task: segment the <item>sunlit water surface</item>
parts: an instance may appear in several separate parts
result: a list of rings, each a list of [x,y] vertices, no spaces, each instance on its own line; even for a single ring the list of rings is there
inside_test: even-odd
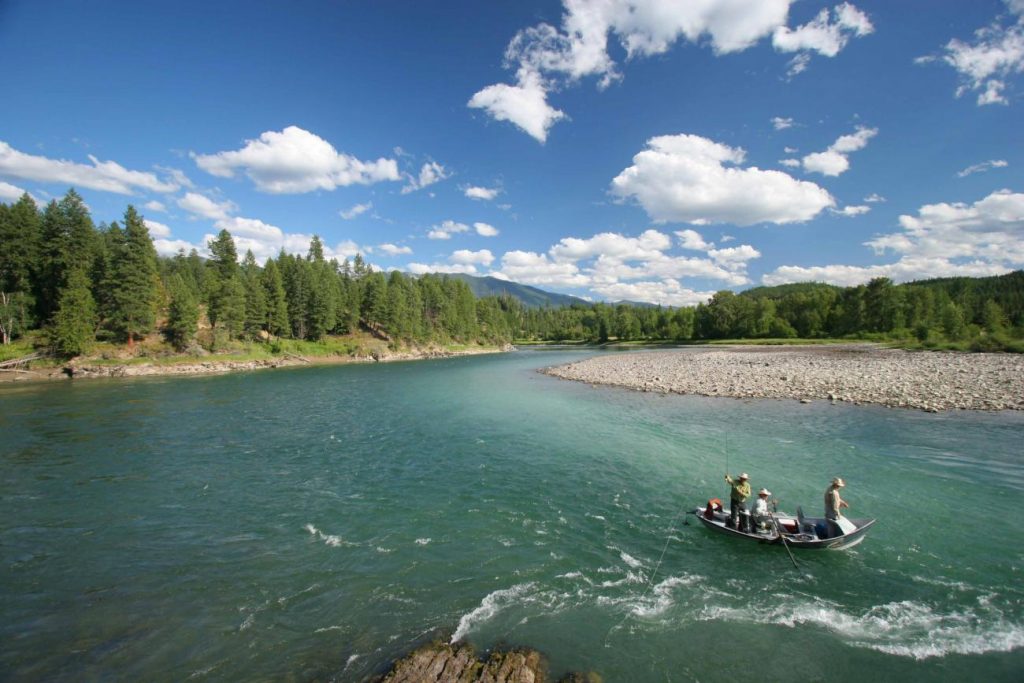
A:
[[[926,413],[814,402],[744,401],[649,394],[555,380],[535,371],[594,353],[564,350],[369,366],[318,367],[199,378],[93,381],[0,388],[0,678],[15,680],[364,680],[410,649],[433,638],[465,638],[480,648],[524,644],[544,651],[556,676],[570,669],[599,671],[606,681],[760,680],[1020,680],[1024,675],[1024,416],[1012,413]],[[796,570],[783,548],[748,544],[712,534],[681,512],[725,492],[725,468],[750,471],[755,487],[769,486],[784,508],[820,512],[823,489],[833,476],[844,476],[852,515],[880,519],[865,542],[848,552],[799,553]]]

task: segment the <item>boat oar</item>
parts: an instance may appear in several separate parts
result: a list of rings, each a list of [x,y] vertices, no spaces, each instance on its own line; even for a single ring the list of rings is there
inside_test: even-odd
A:
[[[780,524],[774,514],[768,513],[773,522],[777,532],[795,568],[799,571],[799,567],[789,547],[784,535]]]

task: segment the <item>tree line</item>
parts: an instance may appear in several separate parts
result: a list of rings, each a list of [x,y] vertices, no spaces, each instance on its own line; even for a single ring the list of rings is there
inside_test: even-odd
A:
[[[12,205],[0,204],[0,330],[5,344],[31,330],[42,329],[52,350],[65,357],[83,354],[99,339],[134,345],[136,341],[158,330],[179,351],[194,346],[201,326],[208,329],[205,345],[216,348],[234,340],[286,338],[316,340],[328,335],[347,335],[361,329],[393,344],[464,343],[507,343],[514,336],[503,303],[494,297],[477,299],[463,281],[430,275],[413,278],[396,271],[387,274],[370,268],[359,254],[342,262],[325,257],[322,241],[314,235],[306,257],[282,253],[259,266],[250,250],[239,260],[233,237],[224,229],[208,245],[211,257],[205,260],[194,250],[168,258],[158,257],[141,214],[128,205],[122,223],[95,226],[81,197],[72,189],[62,199],[51,201],[41,212],[27,193]]]
[[[679,309],[603,303],[521,311],[517,327],[519,338],[542,340],[573,340],[605,342],[611,339],[693,341],[727,339],[792,338],[848,338],[878,340],[909,340],[925,346],[957,345],[978,350],[1000,350],[1016,346],[1014,340],[1024,339],[1024,270],[988,278],[948,278],[895,285],[889,278],[876,278],[864,285],[844,288],[820,283],[810,283],[756,288],[737,294],[729,290],[718,291],[707,303]]]

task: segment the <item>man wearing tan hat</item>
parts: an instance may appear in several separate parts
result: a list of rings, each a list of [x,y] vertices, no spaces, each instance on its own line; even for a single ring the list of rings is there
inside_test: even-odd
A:
[[[729,474],[725,474],[725,481],[731,486],[730,499],[730,518],[728,526],[735,529],[737,528],[738,519],[741,513],[746,513],[746,500],[751,496],[751,488],[748,474],[744,472],[740,474],[738,480],[734,480]]]
[[[832,481],[824,496],[825,508],[825,516],[833,528],[830,530],[834,535],[837,529],[841,535],[842,531],[837,522],[841,516],[840,508],[849,507],[848,503],[840,498],[839,491],[840,488],[845,487],[845,483],[842,478],[836,477]]]
[[[759,529],[766,528],[771,519],[771,514],[769,510],[769,499],[772,494],[768,489],[762,488],[759,492],[758,497],[754,502],[751,514],[753,526],[751,531],[756,534]]]

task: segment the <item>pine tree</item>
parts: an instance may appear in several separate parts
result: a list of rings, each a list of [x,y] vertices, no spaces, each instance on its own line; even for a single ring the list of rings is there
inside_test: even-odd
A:
[[[288,311],[285,291],[280,271],[274,259],[268,259],[261,275],[261,283],[265,292],[266,312],[265,328],[271,334],[277,336],[287,335],[289,331]]]
[[[134,207],[129,205],[125,214],[124,239],[111,256],[113,275],[113,305],[111,327],[132,347],[136,337],[146,336],[154,326],[159,283],[157,269],[157,256],[146,226]]]
[[[197,330],[199,313],[198,303],[194,293],[180,274],[174,274],[169,281],[170,300],[167,323],[164,331],[167,339],[174,347],[180,351],[186,349],[191,343]]]
[[[237,260],[237,251],[232,237],[227,230],[221,230],[217,237],[207,244],[213,257],[210,262],[211,276],[208,280],[208,315],[215,334],[218,324],[227,331],[228,340],[236,338],[242,331],[245,318],[245,290]]]
[[[242,267],[242,276],[245,289],[245,312],[243,327],[246,335],[255,339],[265,327],[267,318],[267,297],[260,278],[260,269],[256,263],[255,258],[251,250],[247,250]]]
[[[60,290],[65,286],[69,272],[78,269],[84,273],[91,267],[95,252],[96,231],[83,200],[72,188],[59,202],[52,200],[43,213],[40,239],[39,274],[37,278],[36,299],[37,310],[40,320],[48,320],[57,308]]]
[[[59,292],[57,309],[54,315],[50,332],[51,345],[60,356],[70,357],[80,355],[88,351],[93,341],[96,322],[95,304],[89,290],[88,281],[83,268],[77,268],[68,273],[66,285]]]
[[[33,279],[38,269],[39,245],[41,234],[41,219],[38,209],[30,196],[26,192],[18,201],[9,207],[3,206],[3,212],[0,224],[0,291],[9,293],[20,292],[26,297],[31,291]]]

